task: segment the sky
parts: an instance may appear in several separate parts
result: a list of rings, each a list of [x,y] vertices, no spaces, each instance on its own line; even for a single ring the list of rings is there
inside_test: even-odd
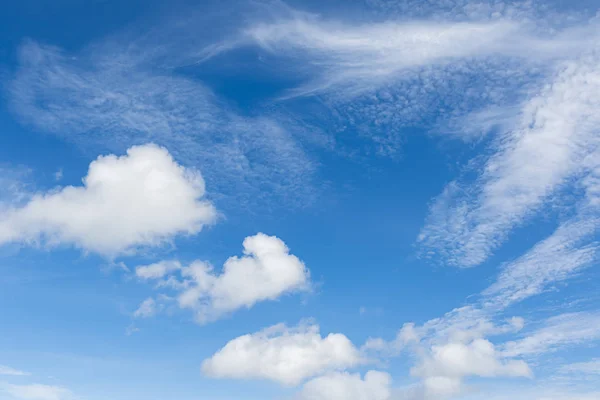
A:
[[[600,68],[600,0],[550,0],[330,0],[324,1],[214,0],[24,0],[2,4],[0,28],[0,400],[504,400],[600,400]]]

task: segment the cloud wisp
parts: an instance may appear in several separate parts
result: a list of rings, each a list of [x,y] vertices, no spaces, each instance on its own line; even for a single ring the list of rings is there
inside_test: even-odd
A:
[[[186,165],[200,166],[216,197],[220,194],[223,201],[235,197],[237,204],[251,203],[261,196],[287,196],[291,191],[300,202],[309,201],[313,192],[310,181],[315,166],[298,139],[303,127],[283,115],[272,117],[266,113],[254,116],[242,115],[230,104],[218,97],[200,80],[179,70],[171,62],[185,55],[169,53],[169,49],[180,49],[172,44],[145,42],[124,35],[120,40],[109,40],[93,43],[76,54],[70,54],[60,48],[29,41],[22,45],[19,52],[19,64],[7,86],[10,107],[23,123],[41,131],[54,133],[89,150],[120,152],[133,145],[151,142],[164,146]]]
[[[447,263],[463,267],[470,267],[482,263],[504,242],[511,231],[531,218],[550,197],[566,187],[572,187],[573,181],[589,175],[590,171],[584,161],[595,154],[598,143],[596,128],[599,122],[596,110],[600,104],[600,71],[597,67],[597,55],[592,54],[562,65],[551,83],[523,105],[519,122],[515,128],[497,140],[495,153],[488,159],[476,183],[464,185],[458,182],[451,183],[439,198],[434,201],[428,223],[423,229],[418,240],[426,256],[432,252],[440,254]]]

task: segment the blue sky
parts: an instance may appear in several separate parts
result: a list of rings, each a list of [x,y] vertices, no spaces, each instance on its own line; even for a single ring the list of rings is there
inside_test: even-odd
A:
[[[435,400],[439,399],[600,400],[600,297],[597,290],[600,213],[600,26],[598,1],[373,0],[355,1],[203,1],[25,0],[4,5],[0,18],[0,305],[0,400],[193,400]]]

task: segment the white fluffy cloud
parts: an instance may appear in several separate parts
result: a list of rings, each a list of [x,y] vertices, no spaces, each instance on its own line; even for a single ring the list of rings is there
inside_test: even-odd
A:
[[[84,250],[102,254],[110,257],[130,252],[141,246],[158,246],[180,234],[194,234],[200,231],[204,225],[215,221],[217,214],[212,204],[202,198],[205,192],[204,181],[198,171],[184,168],[176,163],[166,149],[150,144],[130,148],[124,156],[119,157],[114,155],[102,156],[90,164],[87,176],[83,180],[83,186],[71,186],[35,195],[24,206],[10,208],[0,213],[0,244],[11,242],[42,242],[48,245],[70,244]]]
[[[411,369],[411,374],[425,378],[424,383],[426,390],[440,394],[453,394],[459,390],[462,378],[470,376],[489,377],[503,376],[516,377],[531,377],[532,373],[527,364],[521,360],[515,360],[501,361],[499,354],[492,343],[484,339],[476,339],[468,343],[462,343],[456,342],[432,347],[430,356],[423,359],[422,363]]]
[[[0,390],[6,393],[13,398],[21,400],[63,400],[73,397],[70,391],[62,387],[38,384],[18,385],[8,384],[0,385]]]
[[[345,372],[334,372],[311,380],[304,385],[302,390],[298,396],[298,400],[387,400],[391,399],[391,378],[389,374],[383,372],[371,370],[367,372],[363,378],[358,374],[352,374]]]
[[[255,333],[244,335],[232,340],[210,358],[204,361],[202,365],[202,370],[205,375],[216,378],[261,379],[273,380],[285,385],[296,385],[308,378],[331,371],[343,369],[355,366],[362,362],[360,352],[345,335],[332,333],[325,337],[321,336],[318,326],[314,325],[300,326],[293,328],[280,324]],[[321,382],[313,386],[322,386]]]
[[[466,59],[483,59],[495,56],[525,60],[544,60],[572,55],[593,41],[579,29],[560,29],[555,36],[539,37],[531,25],[515,18],[477,18],[459,21],[433,19],[413,21],[402,19],[373,23],[344,23],[338,20],[330,20],[289,9],[283,12],[288,17],[280,17],[269,23],[258,23],[244,30],[240,40],[219,47],[223,52],[249,41],[271,52],[281,55],[300,57],[315,68],[315,78],[308,84],[298,90],[298,94],[309,94],[348,89],[343,94],[354,94],[383,87],[394,80],[402,79],[407,70],[420,70],[425,67],[437,67]]]
[[[244,257],[231,257],[225,262],[221,273],[216,272],[210,264],[198,260],[187,266],[182,266],[178,261],[167,261],[136,268],[136,275],[143,280],[157,280],[159,288],[169,288],[175,291],[179,307],[193,310],[196,314],[196,319],[201,323],[207,322],[240,308],[249,308],[261,301],[274,300],[286,293],[308,290],[310,286],[310,274],[304,263],[297,257],[289,252],[288,248],[282,240],[276,237],[259,233],[244,239]]]

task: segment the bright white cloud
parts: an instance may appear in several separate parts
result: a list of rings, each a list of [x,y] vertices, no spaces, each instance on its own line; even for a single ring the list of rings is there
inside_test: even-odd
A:
[[[4,210],[0,214],[0,244],[12,242],[31,243],[43,243],[50,246],[63,245],[73,245],[86,251],[99,253],[110,257],[130,253],[143,246],[159,246],[180,234],[194,234],[199,232],[205,224],[212,224],[218,215],[212,204],[203,199],[205,192],[204,182],[199,172],[185,168],[176,163],[166,149],[153,145],[130,147],[125,156],[103,155],[90,164],[87,176],[83,180],[83,186],[69,186],[33,196],[25,205]]]
[[[322,338],[317,325],[301,325],[292,329],[280,324],[255,333],[244,335],[232,340],[210,358],[204,361],[202,365],[202,370],[205,375],[216,378],[261,379],[273,380],[285,385],[296,385],[308,378],[331,371],[354,367],[363,361],[359,351],[345,335],[333,333]],[[323,381],[312,385],[319,388]],[[378,381],[377,376],[373,380]]]
[[[0,365],[0,375],[17,376],[26,376],[31,375],[27,372],[26,372],[9,367],[8,366]]]
[[[531,372],[527,364],[521,360],[500,361],[500,355],[492,343],[484,339],[476,339],[468,343],[453,342],[442,345],[434,345],[431,349],[431,355],[410,371],[413,375],[427,378],[438,377],[458,379],[469,376],[492,377],[498,376],[531,377]]]
[[[424,254],[439,252],[451,264],[463,267],[474,266],[484,261],[504,241],[511,230],[525,221],[555,192],[569,183],[571,179],[586,175],[584,160],[594,152],[598,144],[596,127],[600,121],[597,111],[600,105],[600,71],[596,57],[588,55],[573,62],[567,62],[561,66],[553,81],[523,105],[519,122],[513,131],[496,141],[497,151],[487,162],[475,186],[465,186],[455,182],[448,187],[432,206],[431,215],[418,240],[424,248]]]
[[[176,261],[164,262],[136,268],[136,275],[145,280],[156,280],[159,288],[169,288],[177,292],[176,297],[179,307],[194,310],[197,321],[204,324],[239,308],[249,308],[262,301],[274,300],[287,293],[310,290],[310,273],[304,263],[297,257],[289,252],[288,248],[282,240],[276,237],[259,233],[245,238],[243,245],[245,254],[241,257],[231,257],[224,263],[221,273],[216,272],[210,264],[198,260],[185,267]]]
[[[389,374],[383,372],[371,370],[367,372],[362,379],[360,374],[351,374],[347,372],[334,372],[311,380],[306,383],[298,396],[298,400],[389,400],[392,398],[391,389],[391,378]]]
[[[72,395],[70,391],[62,387],[38,384],[19,385],[7,384],[2,384],[0,387],[0,391],[4,392],[13,398],[20,400],[63,400],[72,398]]]

